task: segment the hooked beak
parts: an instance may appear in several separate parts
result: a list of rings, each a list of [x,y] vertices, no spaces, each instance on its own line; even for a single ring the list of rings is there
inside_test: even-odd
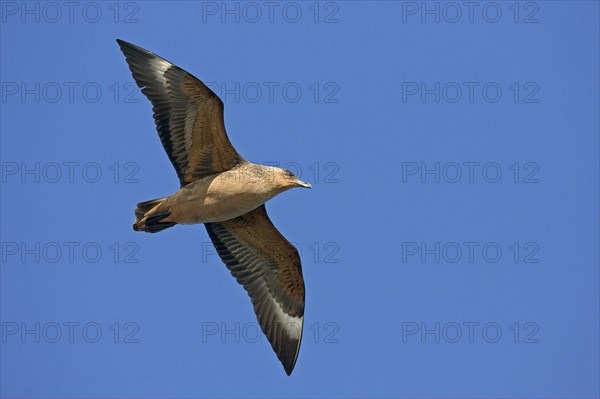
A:
[[[297,178],[296,183],[298,186],[307,188],[311,189],[312,187],[312,185],[298,179]]]

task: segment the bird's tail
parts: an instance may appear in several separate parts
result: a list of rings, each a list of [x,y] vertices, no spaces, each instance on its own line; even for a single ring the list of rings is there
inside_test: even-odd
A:
[[[151,233],[155,233],[175,225],[176,223],[162,221],[172,213],[168,211],[164,212],[159,209],[159,207],[163,201],[168,197],[164,197],[143,202],[137,204],[135,211],[135,215],[136,219],[133,225],[133,230],[138,231],[143,231]]]

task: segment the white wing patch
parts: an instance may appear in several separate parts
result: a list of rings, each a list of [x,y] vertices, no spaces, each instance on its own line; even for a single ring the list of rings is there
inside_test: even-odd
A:
[[[274,301],[277,305],[273,307],[275,310],[275,315],[277,322],[284,330],[289,338],[295,340],[300,340],[302,334],[303,316],[301,317],[290,316],[284,312],[280,304],[274,299],[270,297],[270,300]]]
[[[151,62],[151,66],[152,70],[155,74],[158,80],[164,84],[164,85],[166,89],[166,80],[164,77],[164,73],[171,67],[173,67],[173,65],[166,61],[158,58],[152,58],[150,62]]]

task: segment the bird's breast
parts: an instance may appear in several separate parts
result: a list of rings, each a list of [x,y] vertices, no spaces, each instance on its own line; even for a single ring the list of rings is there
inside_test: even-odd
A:
[[[248,179],[241,179],[235,180],[233,176],[224,175],[209,179],[199,180],[181,189],[169,198],[169,207],[171,214],[168,219],[180,224],[194,224],[212,222],[218,222],[235,218],[256,208],[274,196],[276,192],[265,187],[258,182]]]

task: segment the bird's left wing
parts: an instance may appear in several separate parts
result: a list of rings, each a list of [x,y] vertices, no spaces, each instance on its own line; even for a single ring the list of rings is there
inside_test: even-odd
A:
[[[292,372],[296,361],[301,340],[303,322],[305,293],[299,254],[295,247],[275,228],[268,216],[264,204],[254,210],[236,218],[222,222],[205,224],[208,233],[219,255],[238,282],[243,285],[250,297],[260,325],[288,375]]]
[[[117,40],[137,84],[152,103],[157,130],[166,152],[178,175],[182,187],[195,180],[231,169],[244,161],[229,141],[224,124],[224,106],[220,98],[202,82],[192,75],[161,57],[133,44],[121,40]]]

